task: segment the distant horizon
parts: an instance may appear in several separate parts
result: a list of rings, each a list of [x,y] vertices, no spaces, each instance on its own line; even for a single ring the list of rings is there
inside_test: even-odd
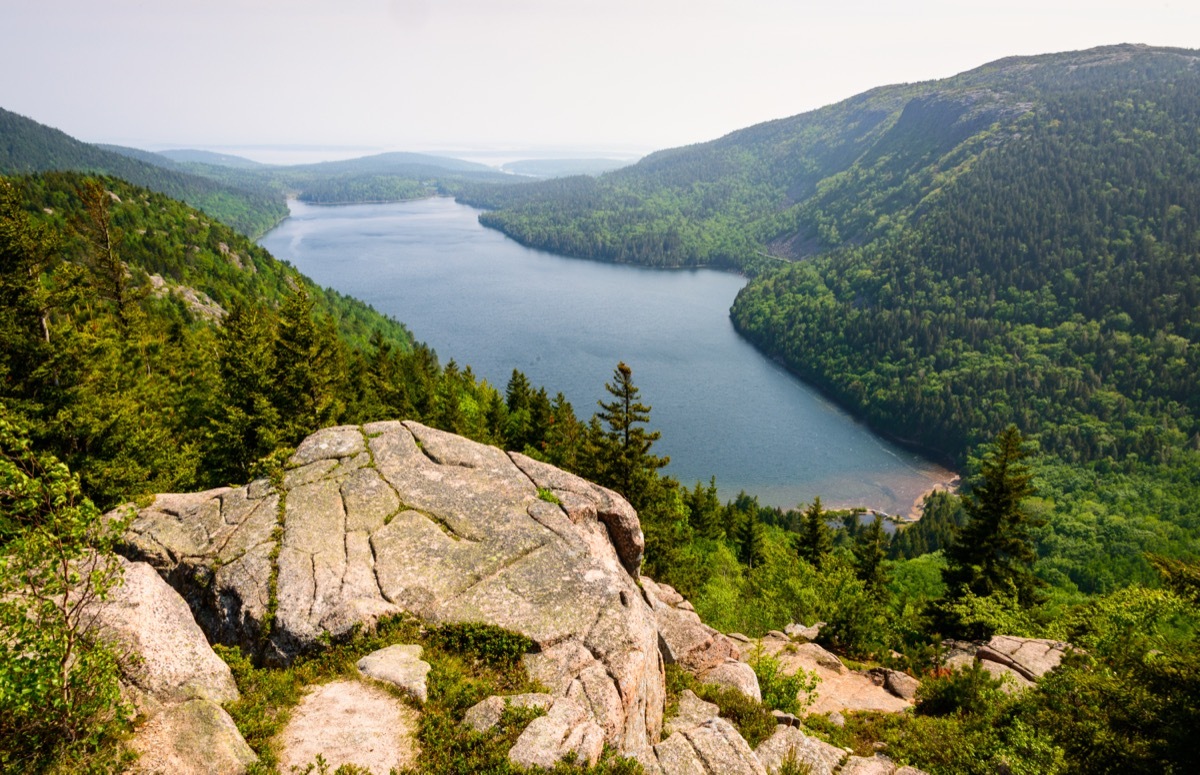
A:
[[[87,142],[159,148],[286,148],[477,152],[550,148],[638,154],[714,140],[738,129],[815,110],[875,87],[945,78],[1004,57],[1046,54],[1127,43],[1194,48],[1200,24],[1199,4],[1162,0],[1013,0],[1000,6],[974,7],[945,0],[914,0],[903,5],[857,0],[837,4],[772,0],[372,0],[340,5],[326,0],[177,0],[163,4],[137,0],[43,0],[4,8],[6,44],[0,51],[0,68],[15,76],[0,81],[0,105]]]
[[[464,147],[448,149],[444,148],[379,147],[355,145],[321,144],[199,144],[182,145],[165,143],[149,143],[138,145],[128,142],[102,141],[98,144],[119,145],[160,153],[171,151],[197,150],[236,156],[265,164],[281,166],[347,160],[387,153],[414,153],[476,162],[498,167],[518,160],[535,159],[608,159],[633,162],[658,149],[649,149],[639,152],[628,149],[604,149],[584,146],[572,148],[547,146],[522,148]]]

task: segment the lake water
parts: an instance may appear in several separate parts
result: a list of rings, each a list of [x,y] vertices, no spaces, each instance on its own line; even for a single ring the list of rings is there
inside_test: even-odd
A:
[[[562,391],[583,420],[593,413],[619,360],[629,365],[644,402],[652,406],[651,427],[663,433],[654,451],[672,457],[667,471],[688,486],[715,475],[723,499],[744,490],[770,505],[792,507],[819,495],[827,505],[861,505],[892,513],[907,513],[919,494],[949,477],[948,471],[889,443],[759,353],[735,333],[727,312],[745,279],[712,270],[665,271],[571,259],[527,248],[477,223],[477,211],[445,197],[405,203],[324,207],[291,202],[291,217],[261,240],[263,246],[319,283],[358,298],[405,323],[418,338],[434,348],[443,364],[452,358],[503,390],[514,367],[552,394]]]

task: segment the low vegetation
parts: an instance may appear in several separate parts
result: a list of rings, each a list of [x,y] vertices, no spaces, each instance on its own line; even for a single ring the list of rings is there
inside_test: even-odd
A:
[[[489,625],[473,623],[424,626],[414,618],[403,616],[382,620],[372,632],[359,632],[281,668],[259,667],[238,649],[218,646],[218,653],[229,663],[243,697],[227,707],[244,737],[260,758],[251,773],[265,775],[278,772],[278,755],[271,745],[290,719],[290,712],[310,686],[337,679],[357,677],[355,662],[370,652],[398,643],[423,645],[423,659],[430,663],[429,700],[423,705],[414,742],[420,748],[419,765],[397,775],[444,775],[484,773],[506,775],[527,772],[512,765],[506,755],[527,724],[542,712],[534,709],[508,708],[497,727],[481,734],[461,724],[466,710],[490,696],[545,691],[529,679],[519,658],[533,645],[526,637]],[[642,769],[635,763],[608,751],[602,761],[593,767],[573,766],[569,761],[550,771],[556,773],[591,773],[595,775],[637,775]]]

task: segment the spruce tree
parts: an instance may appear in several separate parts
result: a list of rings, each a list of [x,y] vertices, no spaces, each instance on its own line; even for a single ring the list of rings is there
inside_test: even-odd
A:
[[[833,549],[833,540],[832,531],[828,524],[826,514],[821,504],[820,498],[816,497],[803,514],[802,523],[802,530],[797,541],[797,552],[801,558],[807,561],[819,570]]]
[[[752,509],[741,514],[735,533],[739,561],[750,569],[757,567],[763,561],[764,547],[763,527],[758,517],[757,509]]]
[[[994,593],[1015,593],[1021,606],[1030,606],[1038,602],[1038,589],[1044,584],[1033,575],[1032,568],[1036,558],[1030,530],[1042,523],[1033,518],[1023,506],[1023,501],[1034,492],[1031,473],[1024,461],[1028,456],[1022,435],[1015,426],[1010,425],[1000,433],[982,458],[978,480],[962,501],[969,519],[946,551],[948,566],[944,574],[950,601],[957,600],[970,593],[978,597],[986,597]]]
[[[296,443],[315,430],[335,423],[343,411],[342,389],[345,378],[343,345],[331,320],[317,320],[314,313],[315,304],[305,288],[300,287],[280,306],[278,332],[274,345],[275,402],[287,430],[285,441]]]
[[[888,580],[885,565],[889,540],[883,526],[883,517],[877,513],[872,522],[859,531],[855,537],[852,549],[857,577],[862,581],[869,592],[878,597],[885,591]]]
[[[209,438],[209,463],[218,479],[232,484],[248,481],[254,463],[274,451],[282,440],[281,416],[273,400],[275,371],[275,319],[266,309],[236,302],[226,316],[218,333],[218,366],[221,378],[221,390],[214,396],[213,423]]]
[[[646,490],[652,487],[657,479],[657,470],[668,465],[669,458],[650,454],[651,445],[661,437],[658,431],[650,432],[641,426],[649,422],[651,407],[638,401],[639,389],[633,384],[631,368],[621,361],[614,371],[614,382],[605,384],[605,389],[614,399],[608,402],[598,401],[601,410],[595,415],[606,427],[605,434],[609,459],[603,472],[606,484],[617,491],[639,509],[648,501]]]

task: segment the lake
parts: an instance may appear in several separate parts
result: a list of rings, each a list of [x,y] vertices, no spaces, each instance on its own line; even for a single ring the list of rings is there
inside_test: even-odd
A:
[[[790,508],[818,496],[830,506],[866,506],[893,514],[906,513],[925,490],[951,476],[950,472],[888,442],[755,350],[735,333],[727,313],[745,278],[711,270],[660,270],[571,259],[527,248],[477,223],[478,211],[444,197],[413,202],[329,207],[290,202],[291,216],[262,240],[262,245],[319,283],[358,298],[405,323],[417,338],[434,348],[443,364],[452,358],[503,391],[515,367],[551,394],[562,391],[583,420],[593,413],[619,360],[629,364],[643,401],[652,406],[650,427],[663,433],[654,451],[672,457],[667,471],[688,486],[715,475],[723,500],[745,490],[767,504]]]

